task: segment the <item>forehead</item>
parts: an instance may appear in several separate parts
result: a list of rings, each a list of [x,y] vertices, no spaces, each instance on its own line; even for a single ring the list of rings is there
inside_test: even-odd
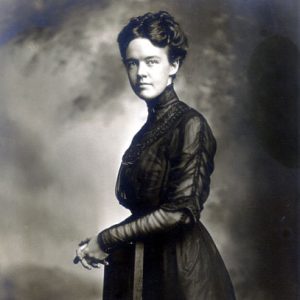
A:
[[[131,41],[128,46],[126,50],[126,59],[134,58],[135,59],[142,59],[148,57],[152,57],[154,56],[162,58],[167,58],[168,54],[168,50],[167,47],[162,48],[156,46],[151,43],[151,41],[145,38],[136,38]]]

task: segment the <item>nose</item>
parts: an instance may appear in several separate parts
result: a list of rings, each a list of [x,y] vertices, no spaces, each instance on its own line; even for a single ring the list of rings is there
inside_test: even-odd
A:
[[[145,77],[147,74],[147,67],[145,63],[144,62],[140,62],[138,68],[137,75],[140,77]]]

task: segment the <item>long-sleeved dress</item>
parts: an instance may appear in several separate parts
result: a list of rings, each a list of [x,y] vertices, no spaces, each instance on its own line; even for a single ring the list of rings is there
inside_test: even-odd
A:
[[[214,167],[213,161],[216,149],[216,143],[208,124],[202,115],[198,112],[179,100],[171,84],[157,99],[152,101],[148,107],[149,112],[147,122],[134,137],[130,146],[123,157],[116,185],[116,195],[121,205],[129,209],[132,215],[120,225],[129,223],[159,209],[169,212],[183,211],[191,220],[188,225],[174,226],[165,231],[150,233],[140,238],[144,245],[143,292],[143,300],[231,300],[235,298],[230,278],[220,255],[211,237],[199,220],[201,211],[209,193],[210,177]],[[103,300],[114,300],[118,299],[127,300],[132,299],[134,264],[134,243],[122,243],[117,246],[109,257],[110,265],[105,268]]]

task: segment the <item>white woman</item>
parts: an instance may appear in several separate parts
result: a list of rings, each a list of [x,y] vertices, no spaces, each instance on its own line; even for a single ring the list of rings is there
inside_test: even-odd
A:
[[[181,300],[228,300],[235,299],[233,288],[228,273],[216,247],[210,236],[200,221],[200,213],[209,194],[210,176],[214,168],[214,157],[216,149],[216,143],[210,128],[204,117],[197,111],[179,100],[173,86],[175,76],[187,53],[187,39],[179,25],[169,13],[162,11],[156,13],[149,13],[136,18],[132,18],[119,34],[118,39],[120,51],[132,89],[138,97],[145,101],[148,108],[148,117],[146,122],[133,138],[130,146],[123,156],[116,185],[116,195],[119,203],[131,211],[131,216],[122,222],[104,230],[96,236],[82,242],[77,251],[78,259],[85,266],[95,267],[100,263],[105,264],[105,274],[103,300],[132,299],[134,291],[134,274],[137,270],[134,262],[138,254],[137,246],[141,247],[143,260],[142,299]]]

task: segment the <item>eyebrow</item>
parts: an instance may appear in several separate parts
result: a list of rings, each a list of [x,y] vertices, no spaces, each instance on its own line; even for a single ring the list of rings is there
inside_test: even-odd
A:
[[[144,60],[155,59],[160,59],[160,57],[158,56],[153,55],[155,56],[148,56],[144,58]],[[136,58],[130,57],[123,60],[126,62],[131,61],[138,61],[138,59]]]
[[[155,58],[156,59],[160,59],[160,57],[158,56],[149,56],[144,59],[151,59]]]

